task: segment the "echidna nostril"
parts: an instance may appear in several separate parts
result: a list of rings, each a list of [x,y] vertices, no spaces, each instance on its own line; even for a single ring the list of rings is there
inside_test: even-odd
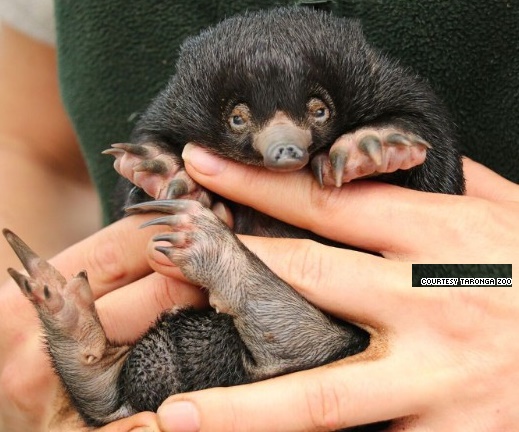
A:
[[[308,160],[308,154],[306,150],[294,144],[290,144],[278,143],[279,144],[274,144],[269,147],[266,153],[265,161],[265,165],[270,168],[273,169],[289,170],[298,169],[306,164]]]

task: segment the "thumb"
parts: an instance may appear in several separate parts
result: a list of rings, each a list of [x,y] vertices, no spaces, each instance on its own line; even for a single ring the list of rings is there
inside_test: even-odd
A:
[[[157,412],[160,427],[162,432],[191,432],[200,431],[223,432],[244,431],[253,432],[276,431],[331,431],[353,426],[378,422],[409,415],[410,395],[417,396],[406,387],[410,387],[409,381],[405,385],[387,370],[396,364],[390,361],[353,362],[353,358],[330,365],[279,377],[256,383],[226,388],[214,388],[170,397],[159,408]],[[385,405],[373,404],[373,400],[383,400]],[[391,394],[403,394],[402,398],[391,397]]]
[[[160,430],[157,424],[156,414],[150,412],[142,412],[135,415],[118,420],[98,429],[95,429],[96,432],[157,432]]]
[[[508,180],[484,166],[464,156],[463,161],[464,172],[466,179],[466,183],[467,195],[471,196],[475,196],[492,200],[519,200],[519,185]]]

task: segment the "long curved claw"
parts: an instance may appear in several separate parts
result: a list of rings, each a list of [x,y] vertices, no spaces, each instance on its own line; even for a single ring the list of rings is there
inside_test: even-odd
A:
[[[109,148],[111,149],[107,149],[101,152],[104,155],[110,155],[116,157],[116,158],[122,156],[125,152],[124,150],[115,148]]]
[[[120,150],[136,155],[144,157],[148,156],[150,153],[149,149],[144,146],[139,144],[127,143],[115,143],[111,145],[112,149]],[[105,153],[106,151],[102,153],[109,154],[111,153]],[[109,152],[111,149],[108,149]]]
[[[394,133],[387,136],[385,140],[387,144],[394,145],[401,145],[409,147],[418,145],[430,149],[432,148],[431,144],[430,144],[419,136],[414,134],[410,134],[407,136],[400,133]]]
[[[321,188],[325,187],[324,186],[324,167],[328,160],[328,156],[324,153],[316,155],[312,160],[311,165],[312,171],[315,178],[318,182]]]
[[[187,184],[185,180],[181,179],[173,179],[169,184],[167,190],[166,197],[167,199],[171,199],[176,198],[183,195],[187,195],[189,193],[189,189]]]
[[[428,149],[432,149],[432,145],[420,137],[416,135],[413,135],[412,140],[413,138],[413,143],[416,145],[420,145],[425,147]]]
[[[156,200],[154,201],[148,201],[136,204],[125,208],[125,212],[129,215],[136,214],[152,212],[158,212],[170,214],[174,214],[180,211],[185,211],[190,204],[193,205],[197,201],[187,200]]]
[[[8,268],[7,270],[9,274],[12,278],[17,284],[20,288],[25,296],[30,296],[32,293],[32,288],[30,284],[29,278],[28,278],[23,274],[12,268]]]
[[[345,150],[341,149],[334,150],[330,154],[330,161],[332,168],[336,187],[341,187],[343,182],[342,180],[344,171],[348,158],[348,154]]]
[[[170,243],[170,246],[164,246],[158,245],[153,248],[163,254],[170,259],[173,257],[175,247],[186,247],[190,241],[190,234],[187,232],[173,232],[171,233],[165,233],[155,236],[152,240],[155,242],[166,242]]]
[[[145,228],[151,226],[164,226],[175,227],[181,225],[182,221],[181,217],[179,216],[173,215],[171,216],[167,216],[156,218],[142,224],[139,228]]]
[[[51,265],[46,261],[41,258],[22,240],[18,236],[8,229],[3,229],[2,232],[7,241],[22,263],[24,267],[32,278],[39,279],[48,283],[57,283],[64,285],[66,282],[65,278]],[[25,284],[25,276],[12,269],[8,272],[23,290],[25,288],[20,283]]]
[[[374,163],[375,163],[378,168],[382,165],[382,146],[380,140],[374,136],[369,135],[362,138],[359,143],[359,149],[369,156]]]
[[[40,259],[38,255],[24,242],[18,236],[8,229],[3,229],[2,232],[4,236],[28,272],[32,266],[32,262]]]
[[[165,233],[155,236],[153,239],[154,242],[165,241],[169,242],[169,243],[174,246],[180,243],[185,243],[186,237],[186,233],[184,232],[175,232],[171,233]],[[158,249],[162,246],[157,246]]]
[[[164,161],[157,159],[151,160],[144,160],[137,165],[133,168],[135,172],[148,172],[152,174],[157,174],[164,175],[168,173],[168,167]]]
[[[398,145],[411,146],[412,142],[404,135],[399,133],[394,133],[387,136],[385,141],[389,144],[394,145]]]

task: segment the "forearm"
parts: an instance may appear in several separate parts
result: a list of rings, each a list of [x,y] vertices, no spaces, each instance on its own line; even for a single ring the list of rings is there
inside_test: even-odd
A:
[[[99,210],[95,193],[89,182],[69,181],[59,171],[43,164],[24,150],[22,146],[0,145],[0,170],[2,181],[0,181],[0,227],[7,227],[24,236],[42,256],[51,256],[81,238],[94,231],[99,225]],[[5,241],[0,241],[0,268],[5,269],[9,266],[17,266],[17,260]],[[0,281],[7,279],[7,274],[3,270],[0,274]],[[0,137],[4,143],[8,138]]]
[[[50,256],[67,245],[91,232],[99,225],[97,216],[99,212],[75,135],[60,100],[58,87],[55,52],[53,48],[29,37],[2,23],[0,34],[0,136],[0,228],[9,227],[24,236],[42,256]],[[7,278],[5,267],[16,264],[15,258],[2,238],[0,242],[0,282]]]

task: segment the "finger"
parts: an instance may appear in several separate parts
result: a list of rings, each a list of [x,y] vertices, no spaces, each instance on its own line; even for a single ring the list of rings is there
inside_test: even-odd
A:
[[[466,181],[467,196],[468,195],[495,200],[519,200],[519,185],[508,180],[486,167],[466,157],[463,160],[463,164]]]
[[[114,422],[95,430],[99,432],[160,432],[160,429],[158,425],[156,414],[149,412],[142,412],[140,413]]]
[[[303,296],[322,310],[340,318],[374,327],[386,325],[394,320],[394,316],[404,302],[410,305],[414,298],[422,295],[420,290],[409,290],[412,281],[410,264],[388,260],[378,256],[350,250],[329,247],[310,240],[294,239],[268,238],[240,235],[240,240],[266,264],[275,273]],[[153,268],[163,275],[178,280],[185,280],[179,269],[166,257],[150,244],[148,250]]]
[[[373,327],[389,325],[399,313],[402,304],[411,305],[415,297],[421,295],[420,290],[409,290],[412,281],[410,264],[392,261],[373,255],[350,250],[329,247],[309,240],[289,239],[274,239],[249,236],[239,236],[245,245],[282,279],[319,308],[333,315],[346,320],[369,325]]]
[[[99,298],[106,293],[144,276],[152,271],[147,261],[146,248],[149,238],[158,232],[159,228],[144,230],[140,230],[139,226],[151,217],[148,215],[138,215],[125,218],[99,231],[91,236],[67,249],[48,261],[67,277],[85,269],[89,275],[89,279],[95,298]]]
[[[174,396],[168,399],[157,411],[160,427],[165,432],[208,431],[214,432],[254,431],[301,431],[318,430],[327,431],[403,417],[413,414],[437,395],[427,387],[426,381],[410,370],[408,362],[398,362],[388,358],[377,361],[352,363],[344,362],[283,376],[269,380],[247,385],[227,388],[217,388]],[[381,405],[372,401],[385,401]]]
[[[302,172],[280,174],[259,168],[249,167],[218,158],[193,145],[185,147],[183,155],[189,175],[196,181],[211,190],[232,200],[249,206],[289,223],[309,230],[315,233],[347,244],[393,256],[410,258],[424,250],[445,250],[445,239],[455,240],[460,224],[462,207],[470,205],[469,198],[419,192],[387,184],[365,181],[348,184],[340,188],[320,188],[310,173]]]
[[[111,292],[96,301],[96,308],[108,339],[116,343],[128,343],[134,341],[145,332],[161,313],[174,307],[184,307],[189,306],[202,307],[207,306],[207,299],[205,294],[198,288],[184,281],[163,276],[155,272],[141,279],[129,284],[123,288]]]
[[[156,414],[151,412],[142,412],[135,415],[112,422],[100,428],[95,428],[86,426],[76,410],[72,405],[64,387],[59,386],[56,390],[52,404],[52,414],[45,430],[51,432],[86,432],[90,431],[109,432],[126,432],[133,431],[160,432]]]

